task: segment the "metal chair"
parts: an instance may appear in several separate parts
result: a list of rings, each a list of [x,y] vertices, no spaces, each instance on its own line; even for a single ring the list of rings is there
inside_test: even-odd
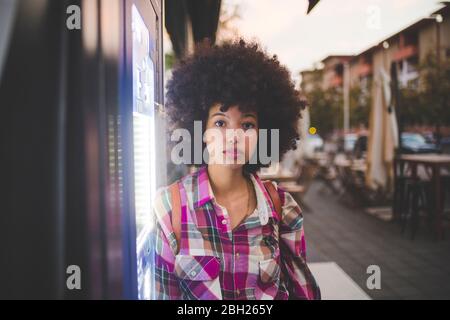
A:
[[[409,178],[404,180],[405,199],[404,204],[401,205],[402,209],[400,217],[402,234],[404,234],[408,226],[411,225],[411,240],[414,240],[419,227],[421,218],[425,216],[430,230],[433,220],[433,202],[431,201],[432,187],[431,182],[418,179]]]

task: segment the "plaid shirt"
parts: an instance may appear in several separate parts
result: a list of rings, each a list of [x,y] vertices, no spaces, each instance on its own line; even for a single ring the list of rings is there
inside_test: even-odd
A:
[[[269,195],[262,182],[256,174],[251,175],[257,198],[257,206],[254,212],[246,217],[243,222],[232,231],[227,210],[216,202],[208,178],[206,165],[197,171],[184,177],[179,181],[181,200],[181,236],[179,252],[176,238],[171,225],[171,193],[168,187],[159,189],[155,200],[154,210],[156,218],[155,271],[155,281],[156,299],[205,299],[209,300],[222,299],[244,300],[249,299],[288,299],[289,294],[281,274],[278,240],[280,235],[296,256],[306,258],[302,215],[299,206],[290,194],[278,188],[282,206],[282,221],[280,222]],[[296,287],[306,289],[305,279],[302,274],[294,271],[289,274]]]

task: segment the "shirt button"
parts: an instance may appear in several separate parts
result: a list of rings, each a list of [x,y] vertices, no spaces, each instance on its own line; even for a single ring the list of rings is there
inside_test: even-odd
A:
[[[237,252],[236,255],[237,258],[239,258],[239,252]]]
[[[240,295],[240,290],[238,289],[237,291],[237,295]]]
[[[191,273],[191,276],[195,276],[196,274],[195,270],[194,272],[193,270]]]
[[[227,224],[227,220],[225,219],[223,219],[222,222],[223,225],[226,225]]]

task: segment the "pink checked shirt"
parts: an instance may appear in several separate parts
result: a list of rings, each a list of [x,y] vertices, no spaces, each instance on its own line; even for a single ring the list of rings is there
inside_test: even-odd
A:
[[[281,274],[280,261],[280,253],[278,245],[279,237],[283,238],[295,255],[306,258],[302,216],[300,208],[291,195],[280,188],[278,190],[282,204],[282,221],[280,222],[269,196],[262,182],[256,174],[251,175],[257,198],[257,206],[254,212],[246,217],[234,230],[231,229],[229,216],[226,209],[217,203],[209,183],[206,166],[202,166],[197,172],[186,176],[179,181],[181,200],[181,238],[179,251],[177,255],[177,242],[171,224],[171,194],[168,187],[159,189],[154,208],[156,219],[155,268],[155,281],[156,299],[205,299],[212,300],[219,299],[248,300],[275,299],[288,299],[288,293]],[[300,288],[306,285],[302,274],[293,272],[290,276]]]

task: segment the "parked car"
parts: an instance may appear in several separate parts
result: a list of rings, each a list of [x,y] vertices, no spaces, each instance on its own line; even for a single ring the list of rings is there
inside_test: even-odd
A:
[[[439,153],[440,149],[436,145],[432,143],[427,143],[426,139],[420,134],[416,133],[410,133],[404,132],[401,136],[401,144],[402,150],[401,148],[402,153],[409,153],[407,154],[416,153]]]
[[[358,135],[353,133],[347,133],[339,138],[338,143],[338,152],[350,153],[353,152],[354,146],[356,141],[358,137]]]
[[[450,154],[450,137],[443,137],[442,139],[441,137],[440,146],[441,152],[446,154]]]
[[[323,149],[324,143],[323,139],[317,134],[311,135],[313,134],[308,134],[303,142],[303,149],[305,153],[305,155],[309,157],[313,155],[315,152],[320,151]]]
[[[323,147],[323,143],[324,145],[323,139],[317,134],[313,134],[315,135],[308,134],[308,135],[307,139],[310,146],[313,150],[314,151],[320,151]]]
[[[422,134],[422,135],[425,139],[427,143],[434,144],[436,144],[436,138],[433,132],[425,132],[423,133]]]

